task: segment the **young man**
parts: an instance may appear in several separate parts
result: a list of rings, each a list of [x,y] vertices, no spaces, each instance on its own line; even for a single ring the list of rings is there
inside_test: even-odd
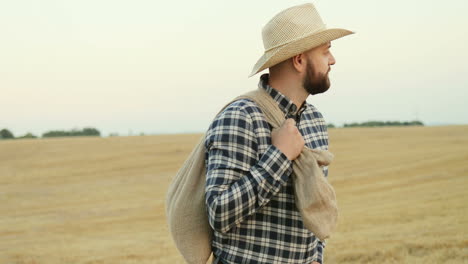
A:
[[[305,144],[311,148],[328,149],[328,137],[326,124],[321,114],[313,105],[306,102],[307,96],[325,92],[330,86],[328,74],[335,60],[330,51],[331,41],[353,33],[344,29],[327,29],[312,3],[286,9],[278,14],[264,27],[262,32],[265,52],[254,67],[251,76],[269,67],[269,74],[263,74],[260,78],[259,87],[266,90],[276,102],[287,118],[280,128],[272,131],[261,110],[253,101],[246,99],[236,100],[217,116],[210,126],[205,139],[207,172],[206,177],[205,196],[210,225],[214,231],[212,246],[214,257],[214,263],[299,263],[303,264],[322,263],[325,241],[320,241],[314,234],[304,227],[300,214],[295,205],[294,191],[292,181],[292,162],[299,156]],[[325,166],[324,175],[328,176],[328,170]]]

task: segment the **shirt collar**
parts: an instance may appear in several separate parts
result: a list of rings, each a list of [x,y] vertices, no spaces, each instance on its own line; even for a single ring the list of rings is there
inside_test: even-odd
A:
[[[286,116],[290,116],[295,115],[296,111],[297,111],[297,107],[293,102],[292,100],[291,100],[280,92],[269,85],[268,80],[269,82],[269,75],[270,74],[266,73],[260,76],[260,80],[258,86],[266,90],[271,96],[279,105],[280,109],[284,112]],[[305,109],[307,105],[304,101],[297,114],[300,115]]]

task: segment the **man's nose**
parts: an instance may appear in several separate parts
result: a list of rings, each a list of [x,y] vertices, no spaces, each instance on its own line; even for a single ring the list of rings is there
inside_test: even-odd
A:
[[[329,64],[329,65],[333,65],[337,62],[336,61],[333,55],[330,53]]]

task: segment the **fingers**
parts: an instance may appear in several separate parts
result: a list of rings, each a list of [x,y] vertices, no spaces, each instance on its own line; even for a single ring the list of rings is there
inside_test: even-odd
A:
[[[292,118],[290,118],[286,119],[283,123],[283,125],[288,126],[292,126],[290,125],[294,126],[296,125],[296,121]]]
[[[301,134],[296,126],[296,121],[294,119],[290,118],[289,118],[285,120],[283,124],[288,132],[294,134],[292,135],[296,135]]]
[[[278,129],[273,129],[272,134],[272,144],[281,150],[290,160],[294,160],[299,155],[303,148],[305,142],[299,130],[296,126],[296,122],[293,118],[289,118],[284,121]]]

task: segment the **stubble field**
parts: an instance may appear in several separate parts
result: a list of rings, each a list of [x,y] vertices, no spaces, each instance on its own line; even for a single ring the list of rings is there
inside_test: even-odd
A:
[[[95,138],[69,138],[6,140],[0,142],[0,263],[37,264],[82,263],[91,264],[114,263],[184,263],[173,244],[167,228],[164,206],[165,194],[171,179],[202,134],[187,134],[183,135],[171,135]],[[329,179],[336,190],[340,212],[338,228],[326,244],[325,263],[468,263],[468,126],[434,127],[350,128],[330,129],[330,149],[336,156],[329,169]]]

